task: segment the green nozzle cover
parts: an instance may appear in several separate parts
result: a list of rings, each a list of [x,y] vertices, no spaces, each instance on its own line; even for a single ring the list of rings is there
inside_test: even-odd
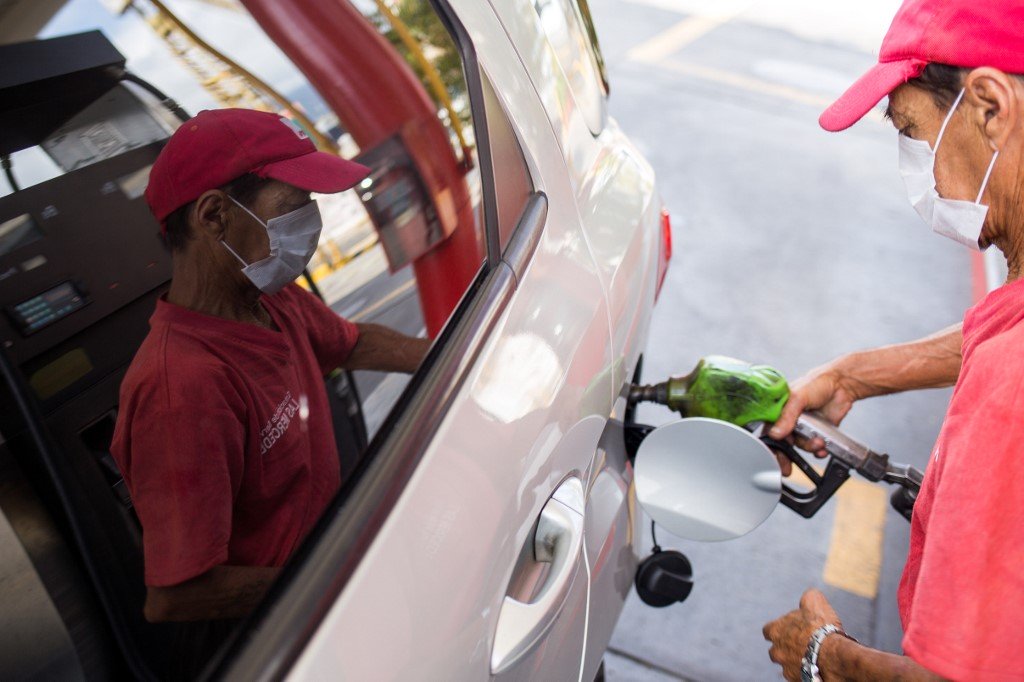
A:
[[[777,370],[765,365],[754,365],[738,360],[722,356],[708,356],[702,360],[690,375],[669,381],[667,401],[670,407],[689,417],[707,417],[723,420],[741,426],[754,422],[773,422],[777,420],[789,396],[789,389],[786,380]]]

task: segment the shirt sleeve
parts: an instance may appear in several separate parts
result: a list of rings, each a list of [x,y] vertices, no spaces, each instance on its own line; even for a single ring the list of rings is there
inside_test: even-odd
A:
[[[167,586],[181,583],[227,561],[231,534],[233,501],[243,474],[245,437],[244,416],[219,405],[216,386],[206,385],[203,392],[184,395],[204,396],[203,400],[181,405],[176,403],[148,405],[137,400],[115,446],[115,455],[123,463],[124,475],[143,529],[143,545],[146,585]]]
[[[920,565],[903,645],[906,653],[922,666],[951,679],[1024,680],[1024,520],[1024,366],[1019,352],[1008,354],[995,347],[982,356],[980,351],[960,385],[943,428],[936,459],[928,465],[938,467],[919,561]]]
[[[292,296],[305,324],[307,333],[314,353],[320,366],[321,372],[326,375],[343,364],[349,358],[359,338],[358,326],[337,314],[315,295],[296,285],[291,285],[286,289]]]

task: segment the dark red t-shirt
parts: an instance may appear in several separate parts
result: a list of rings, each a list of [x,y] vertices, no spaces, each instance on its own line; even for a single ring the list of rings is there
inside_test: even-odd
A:
[[[964,317],[963,365],[913,513],[910,551],[898,594],[905,634],[903,645],[905,652],[921,665],[947,678],[959,680],[1024,680],[1024,280],[1018,280],[991,293]]]
[[[111,450],[123,474],[142,525],[146,584],[153,586],[170,586],[200,575],[215,565],[281,566],[315,523],[340,484],[339,462],[323,377],[347,359],[359,336],[356,326],[338,316],[317,298],[293,284],[277,294],[260,299],[280,331],[206,315],[160,300],[150,321],[151,329],[136,355],[121,386],[119,415]]]

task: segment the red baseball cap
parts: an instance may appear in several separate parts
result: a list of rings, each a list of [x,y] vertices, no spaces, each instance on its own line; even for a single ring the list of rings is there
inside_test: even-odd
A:
[[[990,66],[1011,74],[1024,74],[1024,3],[1019,0],[905,0],[896,15],[882,43],[878,63],[855,83],[819,117],[819,124],[826,130],[834,132],[846,129],[855,123],[898,86],[920,75],[928,63],[938,63],[965,68]]]
[[[349,189],[371,173],[367,167],[326,152],[319,152],[299,124],[276,114],[251,110],[230,108],[203,111],[182,124],[169,139],[152,167],[145,195],[146,202],[164,230],[166,216],[196,199],[204,192],[222,186],[247,173],[275,179],[311,192],[334,193]]]

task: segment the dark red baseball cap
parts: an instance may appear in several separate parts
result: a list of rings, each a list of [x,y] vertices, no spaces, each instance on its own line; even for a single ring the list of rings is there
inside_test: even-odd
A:
[[[151,170],[144,198],[163,229],[166,217],[174,211],[198,198],[205,191],[219,187],[247,173],[275,179],[311,192],[334,193],[349,189],[371,173],[367,167],[326,152],[319,152],[304,130],[291,120],[273,113],[231,108],[203,111],[182,124],[174,133],[161,151]]]
[[[928,63],[938,63],[965,68],[989,66],[1011,74],[1024,74],[1024,3],[1019,0],[905,0],[896,15],[882,43],[878,63],[855,83],[819,117],[819,123],[826,130],[834,132],[849,128],[898,86],[920,75]]]

